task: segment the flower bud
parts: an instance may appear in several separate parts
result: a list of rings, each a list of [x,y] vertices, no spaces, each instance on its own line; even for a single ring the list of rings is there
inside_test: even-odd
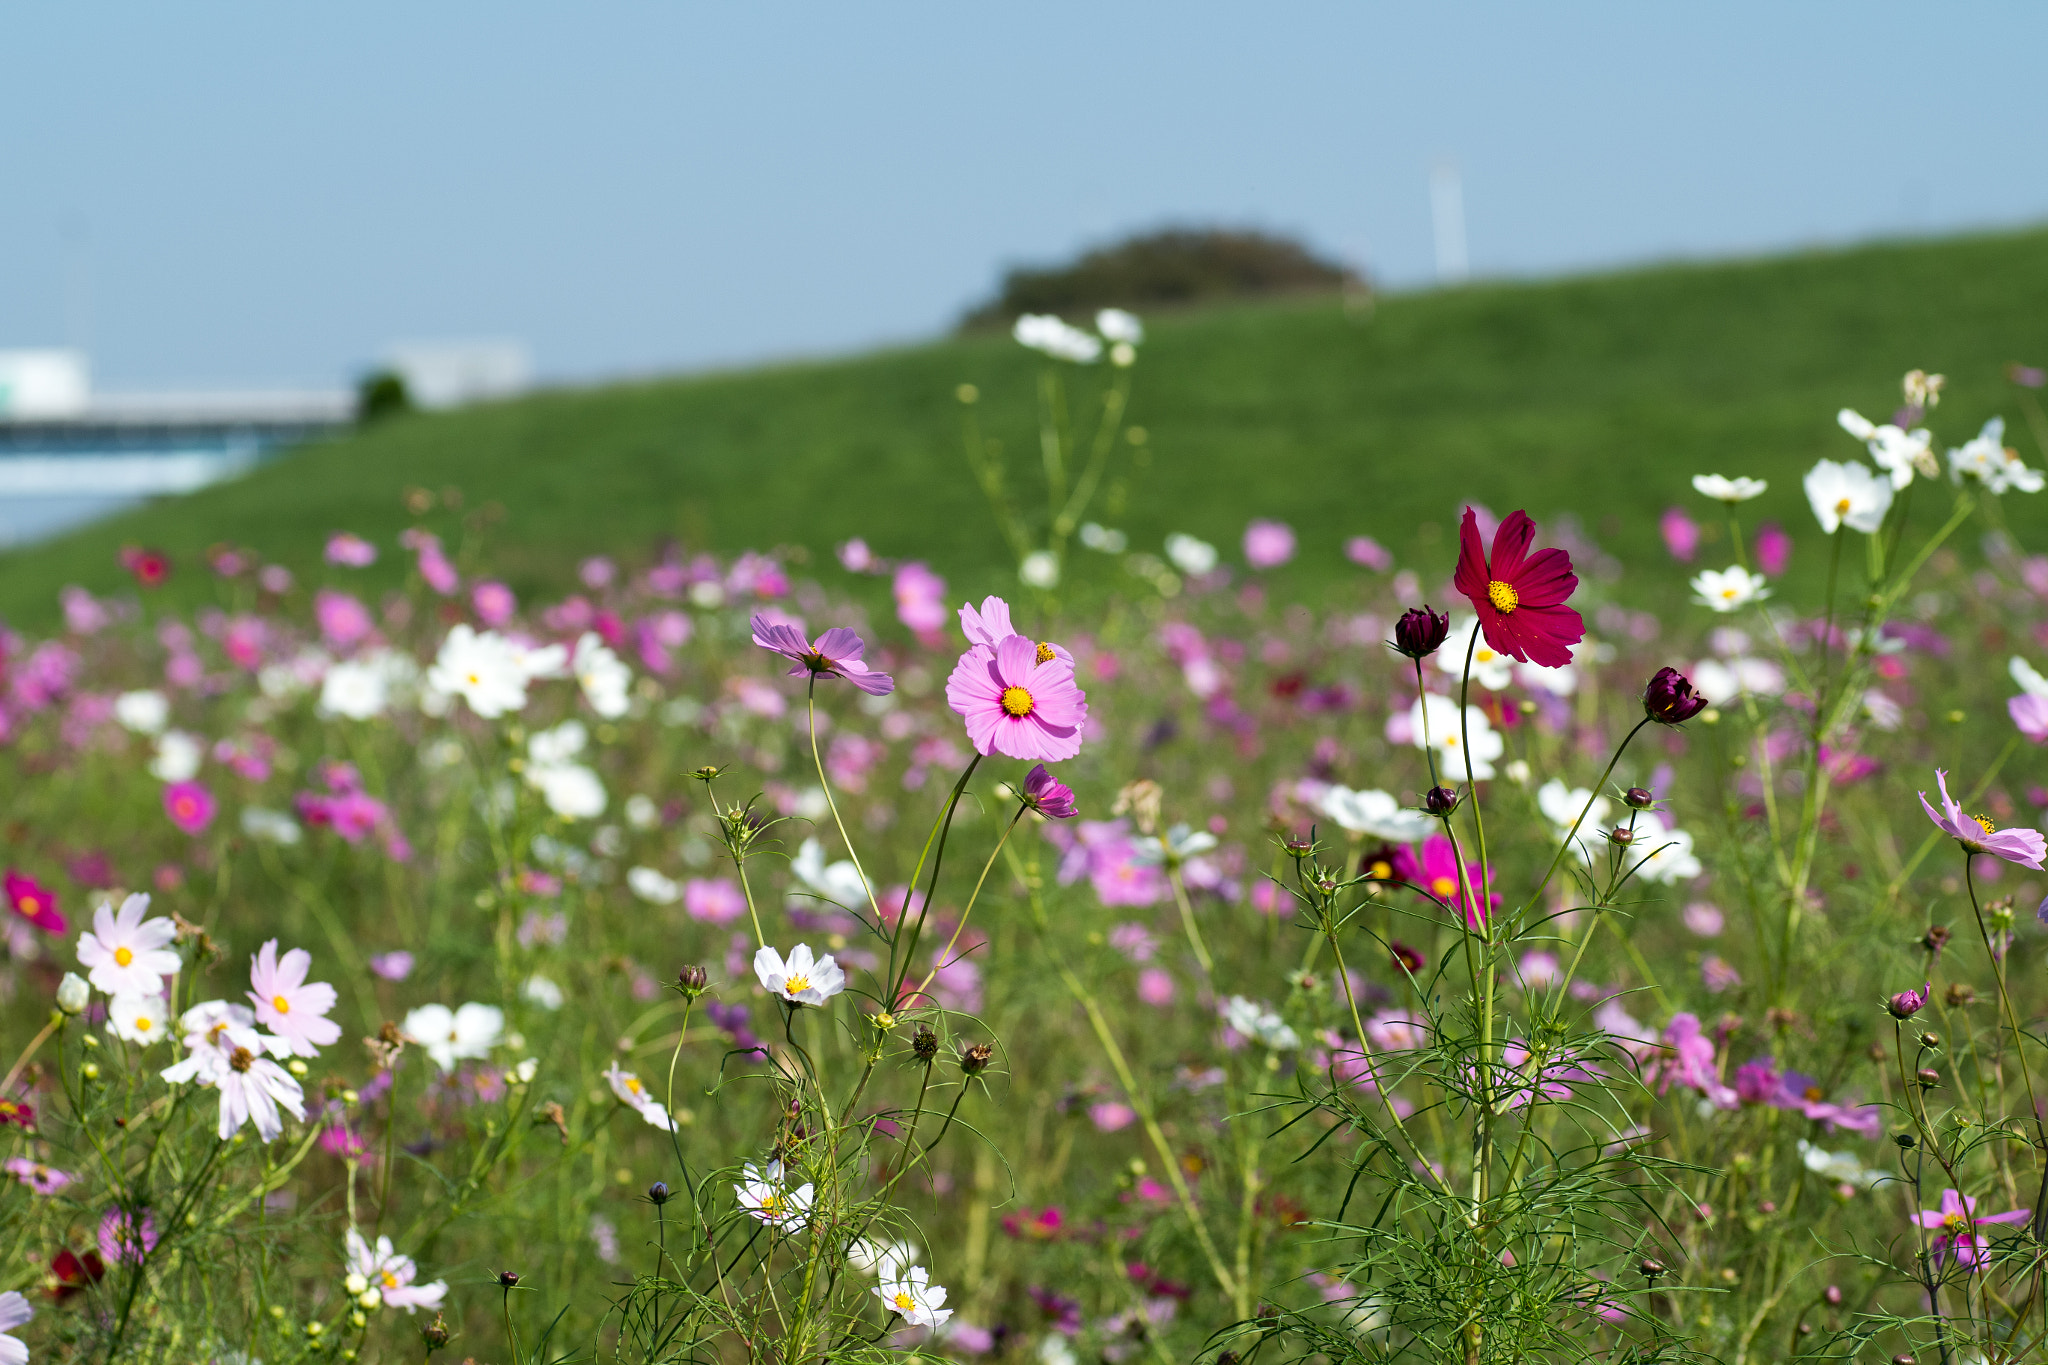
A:
[[[1645,1257],[1639,1264],[1639,1270],[1646,1278],[1652,1280],[1664,1274],[1666,1269],[1661,1262],[1653,1258]]]
[[[359,1296],[369,1287],[367,1279],[359,1273],[352,1272],[344,1278],[344,1288],[351,1297]]]
[[[1418,661],[1436,652],[1448,637],[1450,622],[1449,614],[1436,614],[1426,606],[1409,610],[1396,622],[1392,647],[1402,654]]]
[[[708,971],[701,965],[693,964],[681,968],[677,977],[678,987],[685,996],[693,998],[703,993],[708,987]]]
[[[1625,826],[1611,829],[1607,836],[1609,842],[1618,847],[1626,847],[1633,843],[1635,838],[1635,831]]]
[[[1639,787],[1631,787],[1624,793],[1624,801],[1629,808],[1640,811],[1647,810],[1654,806],[1656,798],[1649,790]]]
[[[1929,1031],[1921,1034],[1917,1041],[1922,1049],[1933,1050],[1940,1048],[1940,1038],[1938,1034]]]
[[[90,989],[86,981],[74,973],[66,973],[60,982],[56,994],[56,1006],[67,1015],[75,1016],[83,1012],[90,1000]]]
[[[1667,666],[1657,671],[1647,686],[1643,700],[1645,712],[1649,719],[1665,725],[1680,725],[1706,708],[1709,699],[1696,694],[1690,681],[1675,669]]]
[[[448,1345],[452,1335],[443,1315],[437,1311],[435,1319],[421,1329],[422,1339],[430,1353],[443,1348]]]
[[[657,1180],[650,1185],[647,1190],[647,1197],[649,1201],[658,1207],[667,1203],[672,1196],[671,1188],[665,1182]]]
[[[697,768],[692,774],[695,778],[708,784],[719,776],[723,770],[719,767],[714,765],[707,765]]]
[[[1823,1301],[1831,1307],[1839,1307],[1844,1299],[1843,1293],[1839,1286],[1830,1284],[1823,1291]]]
[[[1924,1007],[1931,992],[1931,983],[1927,983],[1920,991],[1907,990],[1897,993],[1888,1000],[1885,1007],[1893,1019],[1901,1021],[1912,1018]]]
[[[1930,1068],[1920,1068],[1916,1074],[1916,1079],[1923,1088],[1931,1088],[1940,1084],[1940,1076],[1937,1070]]]
[[[1917,1145],[1917,1138],[1912,1132],[1901,1132],[1893,1135],[1893,1140],[1900,1149],[1909,1151],[1914,1149]]]
[[[1308,858],[1315,852],[1315,846],[1314,841],[1290,838],[1284,840],[1282,844],[1283,849],[1288,856],[1298,861]]]
[[[356,1296],[356,1302],[362,1309],[374,1309],[380,1307],[382,1303],[382,1297],[380,1288],[373,1286],[365,1289]]]
[[[963,1051],[960,1059],[961,1069],[966,1076],[973,1077],[982,1073],[992,1060],[993,1048],[985,1043],[971,1046]]]
[[[519,1273],[508,1270],[504,1270],[497,1273],[496,1280],[499,1285],[507,1289],[517,1286],[520,1280]]]
[[[1438,786],[1429,790],[1425,795],[1423,801],[1423,808],[1428,814],[1440,818],[1450,815],[1458,806],[1462,799],[1460,793],[1454,789]]]

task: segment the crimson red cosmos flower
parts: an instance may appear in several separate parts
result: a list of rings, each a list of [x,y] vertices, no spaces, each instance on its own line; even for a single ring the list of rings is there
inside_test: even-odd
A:
[[[51,1272],[45,1283],[51,1298],[60,1302],[89,1288],[103,1279],[105,1272],[104,1263],[96,1251],[88,1250],[81,1256],[68,1249],[59,1249],[51,1258]]]
[[[33,1129],[35,1121],[35,1110],[33,1106],[10,1098],[0,1097],[0,1128],[13,1123],[25,1129]]]
[[[120,550],[119,561],[135,578],[141,586],[153,588],[159,586],[169,577],[171,566],[169,559],[162,551],[129,546]]]
[[[1561,667],[1571,662],[1570,647],[1585,638],[1581,614],[1564,605],[1578,584],[1567,553],[1553,547],[1529,554],[1535,530],[1533,521],[1520,509],[1507,517],[1495,532],[1490,558],[1483,550],[1474,512],[1469,506],[1463,515],[1460,554],[1453,585],[1474,604],[1487,643],[1497,651],[1542,667]]]

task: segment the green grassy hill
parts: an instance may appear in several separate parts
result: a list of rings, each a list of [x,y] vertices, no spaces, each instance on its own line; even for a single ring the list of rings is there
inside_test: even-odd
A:
[[[1467,497],[1544,516],[1572,509],[1623,560],[1659,554],[1655,517],[1675,501],[1706,514],[1687,482],[1699,470],[1764,475],[1774,484],[1755,512],[1784,522],[1806,545],[1796,565],[1820,559],[1797,477],[1814,458],[1857,453],[1832,416],[1845,403],[1881,419],[1897,404],[1897,376],[1917,365],[1952,377],[1935,427],[1954,444],[2001,411],[2031,464],[2042,462],[2002,371],[2010,361],[2048,358],[2048,232],[2032,231],[1395,297],[1363,317],[1330,303],[1238,307],[1151,320],[1129,420],[1148,429],[1153,462],[1114,521],[1143,549],[1182,529],[1234,548],[1249,516],[1280,517],[1302,534],[1291,590],[1349,571],[1339,552],[1344,537],[1367,532],[1432,568],[1448,566],[1455,505]],[[488,531],[491,564],[523,591],[565,586],[579,557],[601,550],[636,557],[667,536],[719,550],[790,545],[827,558],[833,543],[860,534],[882,555],[925,558],[963,593],[1015,582],[1010,556],[962,462],[956,384],[976,383],[987,433],[1003,438],[1019,466],[1036,459],[1032,403],[1036,358],[1003,338],[966,338],[830,362],[555,393],[450,415],[405,417],[278,462],[239,482],[157,505],[0,560],[0,615],[31,629],[53,619],[55,590],[69,581],[106,591],[125,581],[114,555],[123,542],[161,546],[182,566],[173,595],[213,595],[199,560],[206,545],[227,540],[310,569],[329,530],[351,528],[388,547],[374,574],[402,574],[407,557],[391,552],[409,486],[461,488],[469,511],[496,502],[505,516]],[[2033,545],[2048,526],[2048,498],[2007,500],[2016,533]]]

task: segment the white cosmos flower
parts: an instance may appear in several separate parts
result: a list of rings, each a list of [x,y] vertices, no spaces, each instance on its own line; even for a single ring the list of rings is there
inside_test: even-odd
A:
[[[445,697],[461,697],[478,716],[491,719],[523,709],[531,681],[558,673],[566,658],[566,651],[559,645],[540,650],[530,649],[492,631],[478,632],[464,622],[452,628],[427,675],[429,691]]]
[[[585,632],[577,641],[570,668],[589,703],[600,717],[614,719],[624,716],[629,708],[629,690],[632,680],[632,672],[595,632]]]
[[[588,742],[588,733],[585,726],[579,721],[572,719],[552,728],[536,732],[528,740],[528,757],[532,765],[546,766],[568,763],[582,753]]]
[[[626,879],[629,889],[642,900],[655,905],[668,905],[676,903],[682,897],[682,887],[674,880],[655,869],[643,866],[636,866],[628,870]]]
[[[1459,708],[1451,698],[1427,692],[1409,707],[1408,720],[1414,746],[1432,748],[1439,754],[1443,767],[1440,777],[1449,782],[1467,778],[1466,736],[1470,736],[1470,776],[1474,781],[1495,777],[1494,761],[1502,756],[1505,746],[1503,737],[1494,731],[1484,712],[1474,705],[1464,708],[1464,728],[1461,733]]]
[[[169,703],[164,693],[154,690],[137,690],[123,693],[117,697],[114,706],[115,719],[124,727],[137,734],[154,735],[163,730],[169,719]]]
[[[752,963],[763,988],[791,1003],[823,1006],[830,998],[845,990],[846,978],[831,954],[815,957],[806,944],[798,944],[785,959],[774,947],[764,946],[757,950]]]
[[[1144,330],[1140,319],[1125,310],[1114,308],[1105,308],[1098,312],[1095,319],[1097,332],[1107,341],[1132,345],[1142,344],[1144,338]]]
[[[189,733],[175,729],[166,731],[157,737],[155,744],[155,756],[149,765],[149,773],[166,783],[186,782],[198,773],[204,754],[203,742]]]
[[[1081,364],[1093,363],[1100,358],[1103,349],[1102,340],[1051,315],[1024,314],[1017,319],[1013,327],[1013,338],[1021,344],[1054,358]]]
[[[1883,1171],[1863,1167],[1853,1150],[1830,1152],[1802,1138],[1796,1145],[1803,1163],[1811,1171],[1837,1183],[1846,1183],[1867,1188],[1875,1185],[1886,1177]]]
[[[1155,836],[1141,837],[1134,841],[1134,861],[1150,865],[1161,865],[1169,862],[1180,863],[1215,848],[1218,844],[1218,838],[1206,830],[1197,832],[1187,823],[1178,823],[1168,829],[1163,837]]]
[[[494,1006],[470,1002],[453,1011],[441,1004],[424,1005],[411,1011],[401,1024],[401,1030],[420,1044],[444,1072],[453,1070],[458,1060],[485,1057],[502,1038],[504,1018],[502,1010]]]
[[[1594,795],[1588,788],[1567,788],[1562,780],[1553,778],[1538,789],[1536,797],[1539,810],[1561,836],[1577,822],[1580,836],[1601,833],[1613,806],[1607,797]],[[1580,822],[1581,811],[1585,812],[1584,819]],[[1590,798],[1591,808],[1586,807]]]
[[[1639,868],[1637,876],[1648,881],[1668,885],[1698,877],[1703,865],[1694,854],[1692,836],[1684,830],[1668,826],[1658,812],[1644,811],[1636,814],[1633,826],[1634,836],[1629,853],[1633,865]]]
[[[801,845],[795,858],[791,860],[791,871],[805,886],[822,898],[842,906],[854,905],[866,899],[866,888],[857,866],[848,859],[827,864],[822,844],[815,838],[809,838]]]
[[[848,1247],[847,1257],[849,1265],[861,1272],[878,1276],[884,1282],[897,1277],[898,1268],[912,1264],[918,1255],[918,1247],[913,1243],[902,1241],[882,1243],[866,1238],[857,1238]]]
[[[285,846],[297,845],[303,838],[302,829],[292,817],[283,813],[265,808],[250,806],[242,811],[240,822],[244,833],[252,838]]]
[[[948,1292],[941,1286],[930,1284],[928,1272],[922,1266],[909,1266],[894,1278],[885,1275],[882,1282],[873,1291],[891,1312],[902,1317],[907,1325],[936,1329],[952,1316],[953,1310],[943,1308]]]
[[[2048,697],[2048,679],[2035,669],[2023,657],[2016,655],[2009,660],[2009,672],[2014,682],[2031,695]]]
[[[803,1229],[813,1202],[814,1186],[808,1182],[793,1190],[787,1187],[785,1169],[781,1161],[771,1161],[763,1171],[750,1162],[743,1167],[742,1180],[734,1186],[740,1207],[761,1222],[795,1233]]]
[[[1435,829],[1437,821],[1422,810],[1404,807],[1389,793],[1379,790],[1356,791],[1342,786],[1331,786],[1317,803],[1323,813],[1349,832],[1368,835],[1395,843],[1415,843]]]
[[[419,1307],[439,1311],[448,1288],[444,1280],[416,1285],[417,1268],[412,1258],[396,1253],[390,1238],[380,1236],[373,1247],[351,1226],[346,1235],[347,1262],[350,1276],[361,1278],[364,1288],[355,1292],[358,1296],[369,1290],[378,1294],[377,1302],[385,1306],[404,1307],[409,1314]]]
[[[77,947],[78,961],[89,969],[88,978],[94,988],[113,996],[147,996],[161,993],[163,978],[178,973],[182,964],[178,954],[169,947],[178,933],[172,919],[161,917],[144,920],[151,900],[145,893],[127,896],[117,913],[104,901],[95,911],[93,929],[80,935]]]
[[[123,995],[114,997],[109,1007],[108,1022],[110,1030],[118,1037],[129,1042],[147,1046],[170,1036],[167,1027],[168,1014],[164,999],[159,995],[136,996]]]
[[[612,1091],[622,1104],[635,1110],[646,1123],[663,1131],[673,1131],[674,1120],[667,1110],[635,1073],[622,1071],[615,1061],[606,1073],[606,1080]]]
[[[214,1023],[203,1032],[187,1035],[187,1059],[161,1071],[161,1078],[172,1084],[191,1082],[218,1090],[221,1099],[217,1134],[223,1141],[234,1135],[244,1124],[253,1122],[261,1141],[270,1142],[282,1134],[281,1110],[304,1120],[303,1092],[298,1082],[266,1053],[276,1051],[279,1040],[261,1034],[247,1024],[231,1021],[235,1009],[217,1001],[187,1012],[187,1023],[203,1008],[216,1015]]]
[[[592,819],[603,813],[608,803],[607,794],[600,778],[594,770],[579,764],[563,764],[547,767],[529,766],[526,776],[529,783],[540,791],[545,804],[557,815],[574,819]]]
[[[1866,690],[1862,699],[1862,710],[1878,731],[1895,732],[1904,724],[1904,711],[1900,704],[1880,689],[1874,687]]]
[[[1774,696],[1785,691],[1786,679],[1780,666],[1768,660],[1744,657],[1725,660],[1702,660],[1688,673],[1698,693],[1707,697],[1717,704],[1733,702],[1743,695]]]
[[[1939,472],[1939,465],[1933,454],[1931,433],[1923,428],[1909,433],[1892,424],[1875,425],[1851,409],[1844,408],[1838,414],[1838,424],[1846,431],[1864,441],[1873,461],[1888,474],[1894,491],[1901,490],[1911,482],[1916,469],[1931,477]]]
[[[1167,536],[1164,547],[1168,558],[1181,572],[1192,577],[1199,577],[1214,570],[1219,560],[1219,552],[1214,545],[1187,534],[1175,532]]]
[[[1578,677],[1575,663],[1548,667],[1518,660],[1514,665],[1514,677],[1527,689],[1545,691],[1560,697],[1567,697],[1577,693]],[[1580,644],[1569,647],[1574,656],[1584,647]]]
[[[1471,680],[1491,691],[1499,691],[1510,685],[1514,677],[1514,659],[1493,649],[1480,632],[1480,622],[1476,616],[1453,625],[1446,644],[1432,656],[1432,666],[1454,681],[1463,679],[1468,647],[1471,652]]]
[[[22,1326],[34,1316],[34,1310],[24,1295],[17,1290],[0,1291],[0,1365],[26,1365],[30,1358],[27,1345],[11,1334],[12,1329]]]
[[[399,688],[410,688],[416,681],[419,669],[411,658],[390,649],[381,649],[359,659],[337,663],[330,668],[323,680],[318,709],[322,714],[367,721],[387,710]]]
[[[561,986],[546,976],[536,974],[529,977],[521,988],[522,997],[546,1010],[557,1011],[563,1007],[566,996]]]
[[[1241,1035],[1259,1042],[1275,1051],[1290,1050],[1300,1047],[1299,1036],[1270,1007],[1241,996],[1232,996],[1225,1003],[1222,1013],[1227,1025]]]
[[[1691,482],[1696,491],[1709,498],[1732,505],[1755,498],[1765,492],[1768,486],[1767,481],[1746,477],[1727,478],[1717,474],[1695,475]]]
[[[1966,477],[1976,477],[1991,493],[1998,494],[2013,489],[2029,493],[2040,492],[2044,485],[2043,472],[2025,467],[2017,451],[2003,444],[2004,420],[1995,416],[1985,423],[1978,436],[1959,448],[1952,448],[1948,453],[1951,478],[1959,483]]]
[[[1731,613],[1753,602],[1761,600],[1771,595],[1766,579],[1740,566],[1732,566],[1725,570],[1705,570],[1691,580],[1696,602],[1720,613]]]
[[[1060,563],[1058,557],[1049,550],[1036,550],[1026,555],[1020,564],[1019,571],[1020,581],[1031,587],[1048,590],[1058,585],[1060,574]]]
[[[1833,534],[1842,526],[1867,534],[1875,533],[1882,524],[1895,493],[1891,483],[1874,475],[1868,467],[1854,461],[1840,462],[1821,460],[1804,476],[1803,485],[1823,533]]]

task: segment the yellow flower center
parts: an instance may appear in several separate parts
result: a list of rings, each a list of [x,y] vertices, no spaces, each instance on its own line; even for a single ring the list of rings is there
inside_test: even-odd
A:
[[[1997,832],[1997,827],[1990,818],[1982,814],[1978,814],[1971,817],[1982,829],[1987,836]]]
[[[1726,600],[1732,600],[1738,596],[1739,590],[1736,586],[1730,586],[1722,589],[1721,596]]]
[[[1803,1098],[1809,1101],[1818,1102],[1823,1098],[1824,1093],[1818,1085],[1809,1087],[1802,1092]]]
[[[274,1009],[280,1014],[288,1014],[290,1010],[290,1001],[281,994],[273,995],[272,1004]]]
[[[132,964],[134,960],[134,953],[129,947],[123,946],[115,949],[114,960],[119,967],[126,967]]]
[[[480,684],[480,678],[477,673],[472,672],[466,675],[467,681],[471,686],[476,686]]]
[[[1454,878],[1440,876],[1432,880],[1431,887],[1432,891],[1440,897],[1449,897],[1457,892],[1457,884]]]
[[[637,1095],[641,1093],[643,1089],[641,1081],[636,1077],[629,1076],[623,1078],[623,1084],[630,1093]]]
[[[768,1194],[761,1199],[760,1206],[761,1212],[773,1216],[779,1216],[783,1211],[783,1200],[782,1195],[778,1192]]]
[[[401,1287],[399,1281],[391,1271],[385,1270],[380,1277],[383,1287],[387,1289],[393,1289]]]
[[[1004,690],[1000,701],[1005,712],[1014,717],[1024,717],[1032,712],[1034,703],[1031,693],[1023,687],[1013,686]]]
[[[1037,647],[1035,659],[1037,663],[1042,664],[1051,661],[1057,656],[1053,648],[1048,642],[1040,642]]]
[[[898,1291],[893,1297],[892,1302],[898,1311],[907,1313],[915,1307],[915,1301],[911,1295],[906,1292]]]
[[[1845,516],[1850,511],[1852,504],[1852,500],[1847,497],[1840,498],[1836,505],[1836,509],[1838,516]]]
[[[1368,875],[1369,880],[1385,880],[1390,879],[1392,870],[1390,864],[1385,860],[1377,860],[1369,866]]]
[[[811,984],[807,975],[797,974],[787,977],[784,990],[786,994],[794,995],[810,989]]]
[[[1511,584],[1498,580],[1491,580],[1486,587],[1489,599],[1496,609],[1504,614],[1513,612],[1519,605],[1519,595],[1517,589]]]
[[[146,1033],[153,1025],[151,1018],[146,1015],[136,1017],[133,1026],[136,1031]]]
[[[1969,1221],[1965,1214],[1959,1211],[1948,1215],[1943,1219],[1942,1227],[1945,1232],[1952,1236],[1961,1235],[1968,1231]]]

